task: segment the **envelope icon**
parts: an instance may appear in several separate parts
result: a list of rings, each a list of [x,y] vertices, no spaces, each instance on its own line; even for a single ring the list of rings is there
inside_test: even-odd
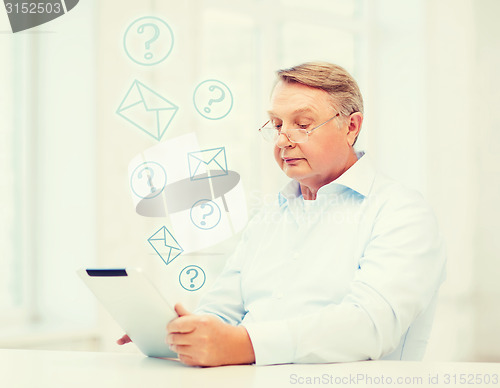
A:
[[[225,151],[225,146],[193,152],[189,152],[188,156],[189,174],[192,181],[228,175],[227,163]]]
[[[167,265],[183,252],[183,250],[172,235],[164,225],[150,237],[148,241],[153,248],[160,257],[165,263]]]
[[[139,81],[135,80],[117,110],[116,113],[132,124],[157,140],[161,139],[178,110],[177,106],[160,95]]]

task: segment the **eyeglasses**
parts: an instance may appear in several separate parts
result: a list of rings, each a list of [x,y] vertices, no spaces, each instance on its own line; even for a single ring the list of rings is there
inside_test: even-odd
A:
[[[295,143],[304,143],[308,141],[308,136],[310,133],[324,125],[340,115],[340,112],[335,115],[324,122],[313,128],[309,130],[302,128],[293,128],[289,129],[285,132],[281,131],[279,127],[272,124],[271,120],[267,121],[259,130],[259,131],[264,139],[269,142],[276,143],[276,142],[281,134],[286,136],[290,142]]]

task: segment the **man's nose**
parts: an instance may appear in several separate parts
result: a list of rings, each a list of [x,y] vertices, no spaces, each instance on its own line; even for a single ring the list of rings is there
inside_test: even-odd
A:
[[[276,145],[280,148],[294,147],[293,146],[294,144],[292,143],[285,132],[280,132],[276,141]]]

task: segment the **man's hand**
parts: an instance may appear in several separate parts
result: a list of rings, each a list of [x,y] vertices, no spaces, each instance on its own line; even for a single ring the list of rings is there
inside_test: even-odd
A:
[[[237,327],[221,322],[218,318],[208,315],[194,315],[189,312],[180,304],[176,304],[175,309],[179,317],[171,321],[167,326],[168,335],[166,341],[174,352],[178,353],[180,361],[187,365],[206,366],[213,366],[237,364],[247,364],[255,362],[254,350],[248,334],[244,327]],[[126,341],[125,335],[121,340]]]

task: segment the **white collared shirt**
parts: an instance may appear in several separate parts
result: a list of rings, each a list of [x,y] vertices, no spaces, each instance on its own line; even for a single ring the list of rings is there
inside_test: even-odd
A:
[[[263,209],[249,223],[238,246],[210,291],[203,296],[196,312],[213,314],[230,324],[244,326],[248,331],[254,350],[257,364],[336,362],[383,358],[388,359],[418,360],[423,357],[433,318],[438,289],[445,276],[445,252],[433,213],[420,194],[375,171],[368,157],[361,153],[357,162],[336,180],[320,188],[315,201],[304,201],[297,181],[290,182],[280,194],[278,203]]]

